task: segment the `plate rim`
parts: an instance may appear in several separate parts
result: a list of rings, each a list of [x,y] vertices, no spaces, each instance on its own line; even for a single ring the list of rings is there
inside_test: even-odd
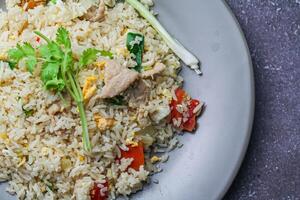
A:
[[[247,55],[247,61],[249,70],[250,90],[250,110],[248,118],[248,127],[246,131],[246,136],[242,142],[241,141],[243,147],[239,154],[239,156],[237,162],[234,166],[235,166],[231,172],[229,177],[222,188],[224,189],[222,190],[221,190],[217,196],[217,199],[221,199],[225,196],[232,184],[238,174],[243,162],[246,155],[247,150],[249,146],[250,139],[252,134],[254,118],[255,108],[255,82],[254,75],[253,64],[248,44],[245,35],[239,22],[232,10],[229,6],[225,0],[221,1],[224,7],[228,12],[235,23],[238,31],[240,33],[241,39],[242,39],[245,52]]]

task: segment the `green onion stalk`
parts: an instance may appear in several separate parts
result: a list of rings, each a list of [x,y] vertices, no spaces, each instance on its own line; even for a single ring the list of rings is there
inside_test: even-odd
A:
[[[190,52],[180,43],[170,35],[155,17],[143,4],[136,0],[126,0],[126,2],[130,4],[132,6],[139,12],[141,16],[145,18],[150,24],[160,35],[167,44],[181,60],[198,74],[202,74],[199,64],[199,60]]]

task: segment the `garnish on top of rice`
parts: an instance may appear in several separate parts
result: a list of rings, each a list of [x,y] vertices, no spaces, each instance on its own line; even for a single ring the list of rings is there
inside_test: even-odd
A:
[[[179,60],[161,36],[130,6],[134,1],[116,4],[115,1],[100,1],[90,0],[77,2],[73,1],[7,0],[7,11],[0,11],[0,150],[0,180],[9,182],[8,192],[16,195],[18,199],[88,199],[97,200],[114,199],[120,195],[128,195],[143,188],[143,183],[150,179],[150,175],[161,171],[157,163],[167,161],[167,152],[180,145],[177,136],[182,130],[193,132],[196,128],[196,119],[203,107],[203,103],[190,97],[182,88],[183,79],[178,74],[180,67]]]

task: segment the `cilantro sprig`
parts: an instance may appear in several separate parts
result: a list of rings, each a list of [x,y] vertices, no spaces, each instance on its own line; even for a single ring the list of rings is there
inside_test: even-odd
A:
[[[46,41],[46,44],[42,45],[37,48],[35,48],[27,42],[22,45],[18,44],[15,48],[8,51],[10,65],[12,69],[22,60],[24,60],[29,72],[33,73],[37,63],[41,63],[42,68],[40,76],[46,90],[57,92],[60,96],[62,91],[67,91],[76,103],[77,104],[81,121],[82,131],[82,138],[84,150],[91,151],[92,147],[90,142],[86,115],[84,110],[83,95],[79,84],[77,78],[78,71],[96,60],[98,54],[112,58],[113,56],[110,52],[97,50],[97,49],[90,48],[84,51],[81,56],[79,62],[76,62],[73,56],[69,34],[69,33],[66,29],[61,27],[57,31],[55,40],[51,40],[39,31],[35,31],[34,33]]]
[[[25,44],[21,45],[18,44],[16,48],[8,51],[9,59],[10,57],[9,65],[11,69],[15,68],[15,67],[19,61],[25,58],[25,62],[28,70],[31,74],[32,73],[37,63],[36,55],[35,50],[29,43],[23,43]]]

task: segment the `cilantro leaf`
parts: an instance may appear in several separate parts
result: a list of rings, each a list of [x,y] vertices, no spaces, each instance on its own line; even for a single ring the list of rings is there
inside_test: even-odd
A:
[[[23,46],[20,46],[20,44],[18,48],[21,49],[26,56],[35,56],[35,50],[32,46],[32,45],[26,42],[26,43],[23,44]]]
[[[53,79],[51,80],[47,82],[46,82],[45,86],[47,90],[55,90],[59,92],[64,90],[65,86],[65,84],[64,80],[60,79]]]
[[[9,61],[10,62],[8,62],[11,69],[15,68],[15,67],[20,60],[25,59],[26,59],[26,63],[25,61],[28,70],[29,70],[32,74],[37,63],[36,54],[35,55],[35,50],[32,46],[32,45],[28,43],[24,43],[23,45],[17,44],[17,47],[8,51]]]
[[[108,58],[113,59],[113,53],[112,53],[109,51],[99,50],[100,55],[106,57],[110,57]]]
[[[19,47],[20,46],[18,43],[17,48],[11,49],[8,51],[9,60],[16,62],[19,62],[23,57],[24,59],[25,54],[23,52]]]
[[[60,47],[55,42],[51,42],[45,45],[40,46],[40,48],[39,48],[41,56],[48,61],[53,60],[51,59],[58,60],[59,60],[63,58],[63,53]]]
[[[79,67],[82,68],[87,65],[91,64],[92,63],[97,60],[97,56],[98,52],[101,56],[109,57],[111,59],[113,58],[113,54],[111,52],[102,50],[98,50],[93,48],[89,48],[85,50],[80,57],[79,62]]]
[[[59,28],[56,35],[56,40],[54,41],[50,39],[39,31],[35,31],[33,32],[47,42],[47,44],[43,45],[38,48],[38,52],[36,55],[36,51],[29,43],[25,43],[22,45],[17,44],[16,48],[9,50],[9,59],[8,61],[11,68],[15,67],[21,59],[24,59],[28,69],[32,73],[38,61],[43,65],[40,76],[46,90],[53,90],[59,94],[63,91],[67,91],[76,103],[78,107],[82,129],[82,138],[84,149],[90,152],[92,148],[89,137],[88,124],[84,107],[84,100],[82,92],[75,73],[74,65],[78,67],[79,63],[74,64],[74,60],[68,31],[64,28]],[[85,65],[93,61],[97,57],[97,53],[102,53],[103,55],[112,56],[109,52],[94,50],[88,50],[81,61],[82,65]],[[31,110],[27,110],[23,108],[25,115],[30,115],[34,112]]]
[[[26,59],[26,66],[29,72],[32,73],[33,73],[34,70],[37,63],[37,60],[35,56],[28,56]]]
[[[57,30],[56,38],[56,42],[60,45],[62,45],[67,49],[71,49],[71,41],[69,37],[69,33],[65,28],[61,27]]]
[[[8,61],[9,66],[12,71],[16,66],[17,64],[17,62],[12,61]]]
[[[47,62],[49,63],[44,63],[41,74],[41,78],[42,80],[45,84],[49,81],[55,79],[57,79],[59,71],[59,64],[54,62],[51,63]]]
[[[92,63],[97,59],[97,55],[99,52],[98,50],[93,48],[89,48],[84,51],[83,52],[81,56],[80,55],[79,63],[79,67],[82,68],[87,65],[91,64]]]
[[[134,33],[130,32],[127,35],[127,39],[126,44],[127,48],[130,52],[130,53],[134,55],[135,59],[135,60],[137,64],[134,68],[136,71],[141,72],[142,68],[142,56],[144,49],[144,36],[138,33]]]

